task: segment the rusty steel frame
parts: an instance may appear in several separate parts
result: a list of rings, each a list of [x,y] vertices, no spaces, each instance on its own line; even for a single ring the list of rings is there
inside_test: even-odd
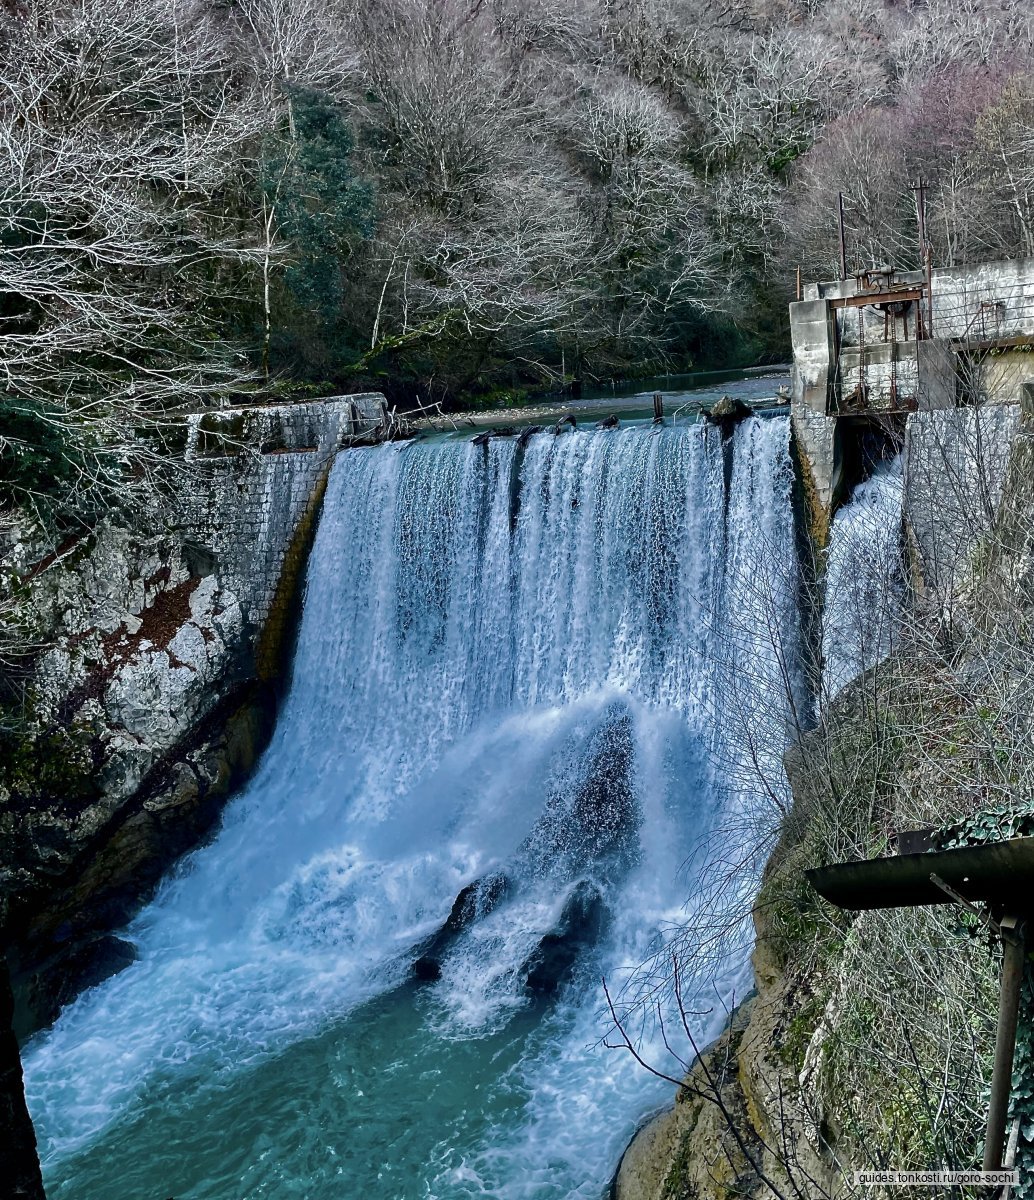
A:
[[[912,287],[881,291],[875,291],[857,294],[853,296],[829,298],[829,302],[831,309],[862,308],[869,306],[881,306],[886,304],[921,301],[926,295],[926,289],[922,287]]]
[[[924,851],[830,865],[804,871],[815,890],[834,906],[853,911],[918,906],[956,902],[972,909],[981,904],[989,925],[999,933],[1004,945],[994,1063],[983,1154],[983,1170],[998,1170],[1002,1163],[1022,986],[1026,965],[1025,922],[1030,913],[1016,911],[1018,900],[1034,881],[1034,836],[941,851]],[[995,920],[992,911],[1007,913]]]

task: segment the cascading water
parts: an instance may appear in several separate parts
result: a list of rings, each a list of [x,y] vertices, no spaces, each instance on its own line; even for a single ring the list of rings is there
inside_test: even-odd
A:
[[[880,464],[872,476],[856,488],[850,501],[836,513],[831,527],[827,563],[823,625],[823,695],[831,699],[861,673],[886,658],[892,650],[905,600],[904,576],[901,555],[901,525],[904,496],[902,465],[900,457]]]
[[[127,931],[140,956],[128,970],[85,994],[25,1054],[27,1086],[51,1198],[239,1200],[243,1197],[599,1197],[637,1120],[671,1090],[642,1073],[627,1055],[603,1049],[600,981],[652,954],[696,887],[686,857],[717,824],[752,806],[750,771],[778,780],[787,719],[786,677],[797,651],[796,578],[787,420],[748,420],[725,448],[718,430],[701,426],[532,436],[529,441],[454,442],[344,451],[335,464],[311,561],[292,685],[272,743],[250,785],[229,808],[216,841],[189,857]],[[727,995],[744,975],[744,945],[730,951],[716,986]],[[712,1035],[724,1017],[711,992],[715,1015],[699,1020],[698,1036]]]

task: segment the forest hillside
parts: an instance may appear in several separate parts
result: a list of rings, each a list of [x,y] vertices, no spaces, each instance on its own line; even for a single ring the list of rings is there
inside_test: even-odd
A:
[[[914,182],[925,180],[935,263],[1034,253],[1034,16],[1025,0],[748,0],[108,0],[9,2],[0,11],[0,303],[4,371],[0,429],[4,505],[46,505],[56,491],[80,510],[100,507],[148,467],[146,449],[128,433],[167,412],[249,393],[321,393],[374,386],[402,404],[487,398],[519,388],[556,388],[568,381],[787,359],[786,308],[798,264],[806,280],[837,273],[836,197],[844,192],[849,267],[918,263]]]

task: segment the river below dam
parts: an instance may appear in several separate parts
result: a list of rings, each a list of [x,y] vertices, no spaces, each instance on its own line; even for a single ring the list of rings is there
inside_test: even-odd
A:
[[[798,572],[787,417],[743,422],[727,444],[710,425],[539,433],[527,439],[460,440],[345,450],[334,465],[310,563],[292,679],[273,740],[251,782],[227,808],[219,835],[182,862],[124,934],[137,946],[137,962],[81,997],[25,1049],[26,1086],[51,1200],[240,1200],[256,1198],[601,1198],[641,1118],[671,1097],[671,1088],[602,1043],[608,1028],[601,976],[619,993],[634,969],[662,949],[731,862],[742,864],[723,891],[731,910],[757,886],[751,839],[771,820],[799,680]],[[696,1037],[706,1041],[725,1022],[725,1005],[749,987],[749,928],[740,920],[689,982]],[[662,1062],[656,1030],[645,1024],[644,1051]]]

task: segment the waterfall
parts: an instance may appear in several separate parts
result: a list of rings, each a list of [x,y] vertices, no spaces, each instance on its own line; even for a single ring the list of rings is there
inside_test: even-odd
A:
[[[461,439],[341,452],[332,474],[309,568],[293,676],[273,740],[249,786],[229,805],[218,837],[185,860],[128,930],[139,960],[83,996],[25,1051],[27,1089],[51,1197],[238,1199],[242,1197],[599,1197],[637,1120],[671,1091],[603,1045],[601,973],[614,978],[655,952],[710,868],[691,853],[713,830],[755,822],[762,783],[779,788],[788,717],[787,683],[797,656],[796,572],[787,419],[747,420],[728,445],[707,425],[537,435],[476,445]],[[719,1002],[744,980],[746,944],[738,943],[694,1002],[699,1037],[713,1036],[724,1017]]]
[[[904,490],[901,457],[882,463],[871,477],[856,488],[851,500],[836,513],[831,527],[826,572],[826,591],[823,620],[823,694],[826,699],[834,697],[852,680],[890,655],[906,598],[901,553],[901,527]]]

